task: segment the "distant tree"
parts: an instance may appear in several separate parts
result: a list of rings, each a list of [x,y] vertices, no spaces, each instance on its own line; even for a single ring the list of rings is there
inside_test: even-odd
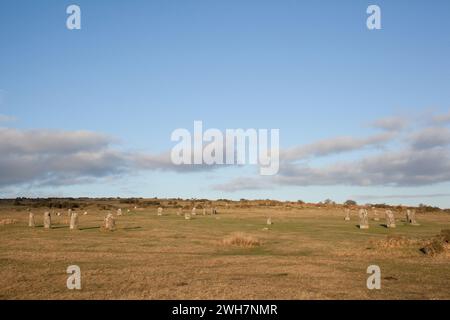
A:
[[[323,203],[327,205],[333,205],[336,203],[330,199],[325,199]]]
[[[348,200],[343,203],[346,205],[357,205],[357,202],[353,200]]]
[[[297,203],[300,204],[305,204],[305,202],[301,200],[298,200]]]

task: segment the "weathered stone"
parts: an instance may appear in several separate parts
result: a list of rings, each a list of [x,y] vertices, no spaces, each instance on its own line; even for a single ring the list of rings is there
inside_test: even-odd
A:
[[[158,216],[162,216],[163,214],[163,208],[161,207],[159,207],[157,211]]]
[[[35,227],[35,221],[34,214],[33,212],[29,212],[29,221],[28,226],[31,227]]]
[[[406,220],[408,224],[413,225],[419,225],[416,221],[416,217],[415,213],[416,213],[414,209],[410,210],[409,208],[406,212]]]
[[[185,215],[185,220],[190,220],[191,219],[191,215],[190,214],[186,212]]]
[[[369,224],[368,213],[366,209],[360,209],[359,212],[359,222],[360,220],[359,227],[361,229],[369,229]]]
[[[105,216],[104,224],[104,228],[107,230],[111,231],[115,230],[116,226],[115,223],[115,219],[112,213],[108,213],[106,217]]]
[[[268,225],[272,225],[272,221],[270,217],[267,219],[266,225],[267,224]]]
[[[379,217],[378,210],[375,208],[373,208],[373,213],[374,217],[373,219],[374,221],[378,221],[380,220]]]
[[[51,216],[50,211],[49,213],[48,211],[44,213],[44,228],[49,229],[51,228]]]
[[[86,210],[83,214],[83,215],[87,215],[88,213]]]
[[[348,221],[350,221],[351,217],[350,219],[350,210],[351,209],[347,208],[345,210],[345,219],[343,220]]]
[[[122,216],[122,209],[120,208],[118,209],[117,210],[117,216]]]
[[[385,213],[386,219],[386,227],[389,228],[396,228],[395,217],[395,216],[392,211],[388,209]]]
[[[203,214],[205,217],[206,213],[206,209],[204,206],[203,208],[202,212],[203,210]]]
[[[192,210],[192,215],[195,216],[196,214],[196,209],[194,206]]]
[[[78,228],[78,212],[75,211],[74,213],[73,211],[70,219],[70,225],[69,229],[72,230],[77,230]]]
[[[182,215],[182,208],[178,208],[177,212],[177,216],[178,216]]]

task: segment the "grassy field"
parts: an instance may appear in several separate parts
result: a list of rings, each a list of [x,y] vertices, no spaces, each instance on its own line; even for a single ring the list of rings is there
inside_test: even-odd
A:
[[[410,226],[405,224],[403,215],[397,214],[397,229],[383,228],[384,214],[380,214],[381,222],[370,221],[370,230],[359,230],[356,212],[352,212],[352,221],[343,221],[344,214],[341,208],[290,208],[278,207],[218,208],[219,214],[203,216],[200,209],[192,221],[176,215],[176,208],[166,208],[163,216],[157,216],[157,207],[127,211],[128,206],[122,205],[124,215],[116,217],[117,231],[101,231],[100,226],[107,211],[92,206],[87,208],[88,215],[80,215],[80,230],[69,231],[65,209],[60,210],[62,216],[53,215],[53,229],[45,230],[42,226],[44,208],[31,209],[36,215],[37,228],[28,228],[26,207],[0,206],[0,219],[17,219],[17,224],[0,225],[0,299],[450,299],[450,256],[448,252],[432,257],[420,252],[421,245],[444,229],[450,229],[450,215],[446,213],[429,213],[416,215],[420,226]],[[260,241],[260,245],[247,248],[224,244],[223,239],[237,232],[241,232]],[[67,290],[66,285],[66,268],[74,263],[82,269],[82,290]],[[374,264],[381,267],[381,290],[367,290],[367,267]],[[408,241],[400,245],[385,245],[388,235],[404,236]],[[268,227],[265,220],[270,216],[274,224]]]

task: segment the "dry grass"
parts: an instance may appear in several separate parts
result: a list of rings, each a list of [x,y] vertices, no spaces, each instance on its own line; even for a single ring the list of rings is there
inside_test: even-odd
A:
[[[226,246],[235,246],[245,248],[251,248],[262,245],[261,244],[261,242],[253,236],[245,234],[241,232],[238,232],[226,237],[222,240],[222,244]]]
[[[375,241],[375,246],[379,248],[399,248],[406,247],[412,245],[417,244],[418,240],[410,239],[404,236],[396,235],[389,235],[384,239]]]
[[[431,257],[420,252],[420,244],[440,233],[442,229],[450,229],[450,215],[443,213],[417,214],[419,226],[411,227],[399,220],[396,229],[387,229],[371,221],[370,230],[359,230],[356,219],[346,223],[343,211],[335,208],[307,208],[275,206],[249,206],[245,208],[218,206],[219,216],[197,215],[195,219],[188,221],[176,214],[177,208],[170,208],[163,203],[165,215],[157,217],[157,207],[133,209],[135,204],[123,204],[115,200],[101,201],[86,201],[80,212],[87,210],[89,214],[80,216],[79,231],[70,231],[64,216],[52,216],[53,229],[43,229],[43,212],[50,209],[43,207],[35,210],[36,228],[28,228],[28,213],[25,206],[0,206],[0,220],[15,219],[17,223],[0,227],[0,299],[450,299],[450,255],[442,254]],[[66,288],[66,267],[73,264],[80,266],[82,275],[82,291],[73,291]],[[367,267],[372,264],[380,265],[383,277],[381,290],[371,291],[366,288]],[[123,216],[116,217],[116,232],[102,232],[100,227],[107,212],[103,207],[112,207],[114,211],[122,205]],[[230,242],[254,245],[248,248],[233,244],[223,245],[222,239],[232,239],[237,231],[245,236]],[[373,244],[378,241],[386,241],[390,235],[400,239],[387,241],[389,249],[377,249]],[[264,232],[268,216],[276,223]],[[192,205],[178,201],[177,205],[188,207]],[[252,241],[245,240],[248,235]]]
[[[14,224],[18,222],[16,219],[3,219],[1,220],[0,221],[0,225],[7,225]]]
[[[426,244],[421,250],[424,254],[432,256],[436,256],[445,252],[448,252],[450,249],[450,230],[442,230],[440,234],[440,235],[434,237],[426,243]]]

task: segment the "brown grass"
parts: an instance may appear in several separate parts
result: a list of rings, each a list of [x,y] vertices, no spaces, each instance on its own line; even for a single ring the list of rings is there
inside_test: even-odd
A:
[[[238,232],[226,237],[222,240],[222,244],[226,246],[234,246],[246,248],[251,248],[262,245],[261,244],[261,242],[253,236],[245,234],[241,232]]]
[[[16,219],[3,219],[1,220],[0,221],[0,225],[7,225],[14,224],[18,222]]]
[[[122,203],[118,200],[83,200],[83,209],[89,212],[87,216],[80,215],[79,231],[70,231],[64,216],[52,216],[52,230],[43,230],[43,212],[52,210],[44,207],[35,210],[36,228],[29,228],[27,206],[0,205],[0,219],[16,219],[17,223],[0,227],[0,299],[254,299],[450,299],[450,254],[439,254],[432,258],[420,252],[421,245],[445,229],[450,229],[450,214],[442,213],[416,214],[420,226],[412,227],[399,221],[396,229],[386,229],[379,223],[371,223],[369,230],[358,230],[355,221],[345,223],[341,208],[327,207],[318,208],[299,205],[285,208],[282,203],[275,203],[271,206],[252,206],[248,208],[236,208],[234,204],[216,201],[211,204],[218,207],[219,216],[199,215],[192,222],[176,215],[177,207],[168,207],[166,200],[158,199],[166,214],[161,217],[157,216],[156,207],[134,209],[135,204]],[[382,290],[367,290],[367,267],[374,263],[380,266],[383,275]],[[101,232],[106,212],[103,207],[122,208],[123,212],[132,211],[116,218],[116,232]],[[74,263],[82,269],[82,290],[68,290],[66,268]],[[234,244],[224,245],[222,239],[232,239],[236,232],[257,241],[259,245],[251,240],[248,248]],[[373,242],[387,239],[389,235],[403,237],[411,242],[388,240],[389,249],[375,247]],[[268,231],[263,231],[268,215],[276,222]],[[192,209],[192,203],[177,199],[177,205]]]
[[[417,242],[417,240],[409,239],[407,237],[398,235],[388,235],[385,239],[379,240],[375,242],[375,246],[379,248],[399,248],[404,247],[418,243]]]
[[[449,248],[450,236],[450,230],[441,230],[441,234],[435,237],[434,237],[430,240],[427,243],[424,247],[420,249],[424,254],[432,256],[436,256],[445,252],[448,252]]]

